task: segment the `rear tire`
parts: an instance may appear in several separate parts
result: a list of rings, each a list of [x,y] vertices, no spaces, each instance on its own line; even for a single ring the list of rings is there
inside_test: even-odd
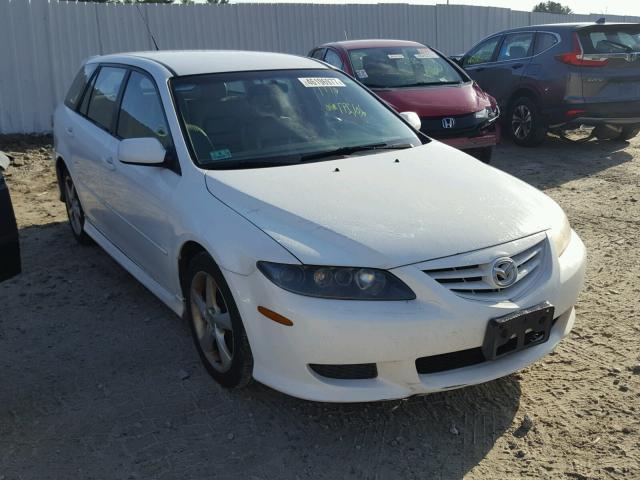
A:
[[[64,190],[64,199],[70,226],[73,235],[77,242],[83,245],[88,245],[92,243],[92,239],[87,235],[84,228],[85,222],[85,215],[79,199],[75,185],[68,171],[64,168],[62,176],[62,187]]]
[[[238,310],[230,290],[219,268],[207,253],[202,252],[196,255],[189,264],[185,282],[186,304],[186,312],[195,345],[202,362],[210,375],[223,386],[229,388],[242,388],[252,380],[253,358],[248,339]]]
[[[508,130],[513,140],[517,145],[529,147],[539,146],[544,140],[548,129],[548,127],[535,101],[528,97],[519,97],[512,102],[509,109],[508,120]]]
[[[616,139],[618,140],[627,141],[632,139],[636,137],[640,132],[640,126],[636,125],[632,125],[628,126],[622,127],[622,130],[620,134]]]
[[[486,147],[468,150],[467,154],[468,153],[477,159],[487,164],[491,162],[492,155],[493,153],[494,147],[490,146],[491,147]]]

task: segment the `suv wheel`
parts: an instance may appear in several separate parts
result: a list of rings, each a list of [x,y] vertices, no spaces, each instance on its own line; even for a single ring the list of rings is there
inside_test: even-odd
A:
[[[536,103],[530,97],[518,97],[511,105],[508,118],[509,124],[509,132],[514,142],[519,145],[530,147],[536,146],[540,144],[544,141],[547,131],[547,127]]]
[[[245,386],[252,379],[253,359],[248,340],[240,315],[229,288],[219,268],[208,254],[200,253],[194,257],[189,266],[185,285],[186,295],[186,311],[194,342],[202,362],[210,375],[224,387],[237,388]]]
[[[81,244],[87,245],[93,241],[91,239],[86,233],[84,229],[85,221],[85,215],[73,181],[68,171],[64,168],[63,175],[63,183],[65,204],[70,226],[75,239]]]
[[[623,127],[622,128],[620,133],[616,139],[619,140],[626,141],[630,140],[635,137],[640,133],[640,126],[636,125],[632,125]]]

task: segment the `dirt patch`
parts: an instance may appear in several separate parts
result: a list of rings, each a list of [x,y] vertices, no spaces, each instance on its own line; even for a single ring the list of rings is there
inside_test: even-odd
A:
[[[7,175],[21,232],[24,274],[0,286],[0,479],[93,478],[327,478],[573,478],[640,478],[640,137],[629,143],[591,141],[575,145],[552,137],[539,149],[522,149],[506,143],[498,148],[493,165],[543,189],[561,204],[590,251],[586,285],[577,305],[578,318],[573,332],[553,354],[520,373],[476,387],[402,401],[371,404],[335,405],[299,401],[256,384],[240,392],[222,391],[201,369],[186,326],[98,248],[75,245],[57,191],[51,156],[51,137],[0,137],[0,148],[16,158]]]

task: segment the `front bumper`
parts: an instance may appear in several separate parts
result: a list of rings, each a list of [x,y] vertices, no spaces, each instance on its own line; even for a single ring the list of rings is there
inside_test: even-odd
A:
[[[247,277],[225,272],[243,319],[254,357],[254,379],[293,396],[311,400],[334,402],[352,402],[386,400],[446,390],[484,382],[507,375],[528,365],[550,352],[571,329],[575,318],[573,306],[583,282],[586,256],[585,248],[578,236],[573,232],[571,242],[562,256],[549,264],[536,285],[512,301],[484,302],[461,298],[433,280],[416,265],[397,268],[392,271],[413,289],[417,296],[416,300],[404,302],[336,301],[300,296],[285,291],[272,284],[257,271]],[[499,359],[430,374],[419,374],[415,364],[418,358],[475,348],[482,344],[488,320],[547,300],[556,307],[556,319],[548,342]],[[359,364],[375,362],[378,374],[376,378],[357,380],[334,379],[321,376],[310,369],[309,364]],[[290,318],[294,324],[290,327],[275,323],[258,313],[257,306],[263,306]],[[488,255],[502,254],[501,246],[479,251]],[[555,258],[555,252],[550,251],[550,258]]]

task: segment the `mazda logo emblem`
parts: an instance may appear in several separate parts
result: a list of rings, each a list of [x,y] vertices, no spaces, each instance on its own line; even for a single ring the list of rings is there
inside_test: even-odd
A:
[[[493,262],[491,271],[492,275],[492,280],[496,287],[501,288],[505,288],[511,286],[517,281],[518,273],[518,268],[514,260],[508,257],[502,257],[497,259]]]
[[[455,119],[450,117],[447,117],[442,119],[442,124],[443,128],[448,129],[450,129],[454,127],[455,125]]]

